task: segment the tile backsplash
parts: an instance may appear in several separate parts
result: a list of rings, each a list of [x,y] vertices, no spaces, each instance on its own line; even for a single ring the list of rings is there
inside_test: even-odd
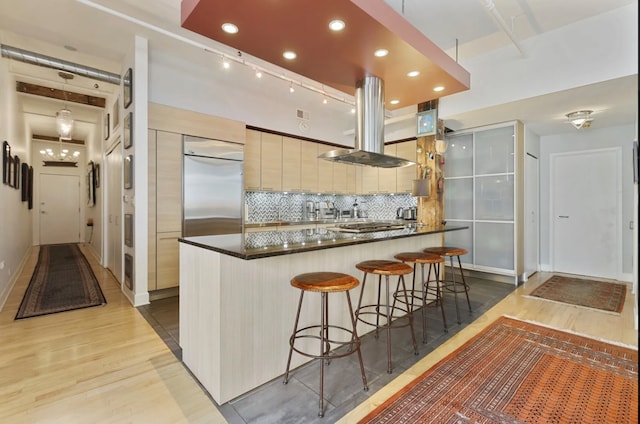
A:
[[[251,223],[281,221],[291,221],[303,219],[303,209],[306,201],[321,202],[332,202],[337,210],[352,210],[354,203],[358,203],[358,208],[365,213],[369,219],[382,220],[395,219],[397,209],[417,206],[417,199],[409,194],[347,195],[332,195],[273,192],[260,192],[246,191],[245,196],[245,222]]]

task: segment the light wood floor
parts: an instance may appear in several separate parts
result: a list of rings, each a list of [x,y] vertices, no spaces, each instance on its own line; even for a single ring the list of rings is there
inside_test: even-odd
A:
[[[37,248],[33,249],[17,282],[0,315],[0,423],[227,423],[213,403],[140,314],[121,293],[119,287],[111,274],[99,266],[87,247],[81,246],[96,273],[108,305],[15,321],[14,318],[37,261]]]
[[[0,314],[0,422],[17,423],[225,423],[224,418],[181,363],[174,356],[147,322],[122,294],[111,274],[99,266],[91,254],[86,254],[99,280],[108,305],[16,321],[14,317],[37,260],[38,248],[34,248],[6,304]],[[524,297],[551,275],[538,273],[524,285],[415,365],[342,419],[339,423],[353,423],[415,377],[447,355],[499,316],[507,315],[626,345],[638,347],[638,335],[633,326],[633,298],[629,286],[623,314],[616,315]]]
[[[500,316],[505,315],[584,335],[618,344],[638,348],[638,332],[634,330],[634,320],[633,315],[634,301],[630,283],[628,286],[623,311],[620,315],[595,311],[585,308],[536,299],[522,296],[530,293],[553,274],[547,273],[536,273],[532,278],[480,317],[419,362],[338,421],[341,424],[355,423],[415,378],[452,352]]]

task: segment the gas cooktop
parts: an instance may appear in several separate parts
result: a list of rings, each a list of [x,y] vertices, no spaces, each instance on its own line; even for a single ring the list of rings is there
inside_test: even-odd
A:
[[[396,223],[382,222],[359,222],[355,223],[351,223],[339,224],[333,227],[328,228],[329,230],[341,232],[362,233],[368,232],[387,231],[391,230],[404,229],[405,227],[404,225]]]

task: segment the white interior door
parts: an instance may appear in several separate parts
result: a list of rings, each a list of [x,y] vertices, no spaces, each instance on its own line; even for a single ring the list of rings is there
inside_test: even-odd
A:
[[[106,249],[107,257],[107,267],[120,283],[123,279],[122,256],[122,195],[122,156],[119,142],[114,149],[107,154],[106,162],[107,166],[107,207],[108,213],[107,220],[107,245]]]
[[[79,176],[67,175],[41,174],[39,181],[39,195],[40,207],[39,232],[40,244],[80,243],[80,183]]]
[[[536,157],[526,154],[525,159],[525,219],[524,258],[524,271],[526,276],[529,277],[538,270],[539,262],[539,162]]]
[[[621,160],[619,149],[604,149],[592,151],[576,152],[569,154],[555,154],[551,156],[551,183],[552,263],[553,271],[615,279],[619,278],[621,267]]]

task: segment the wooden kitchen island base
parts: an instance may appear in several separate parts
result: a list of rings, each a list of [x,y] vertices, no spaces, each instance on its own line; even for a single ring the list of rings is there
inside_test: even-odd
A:
[[[417,251],[441,244],[442,230],[407,237],[373,240],[369,242],[308,251],[281,253],[249,260],[223,253],[212,243],[208,245],[197,238],[180,239],[180,340],[183,361],[219,405],[223,404],[283,374],[285,370],[291,332],[300,293],[289,284],[292,277],[298,274],[319,271],[343,272],[362,280],[362,275],[354,266],[359,262],[372,259],[392,259],[397,252]],[[330,303],[330,315],[337,325],[350,327],[345,298],[338,297]],[[310,296],[305,305],[300,320],[301,327],[318,320],[320,304]],[[373,283],[368,287],[363,299],[364,303],[375,303],[377,292]],[[291,366],[292,370],[309,359],[295,354]],[[370,331],[372,327],[361,324],[357,328],[360,335]],[[352,297],[359,295],[360,286],[353,290]]]

